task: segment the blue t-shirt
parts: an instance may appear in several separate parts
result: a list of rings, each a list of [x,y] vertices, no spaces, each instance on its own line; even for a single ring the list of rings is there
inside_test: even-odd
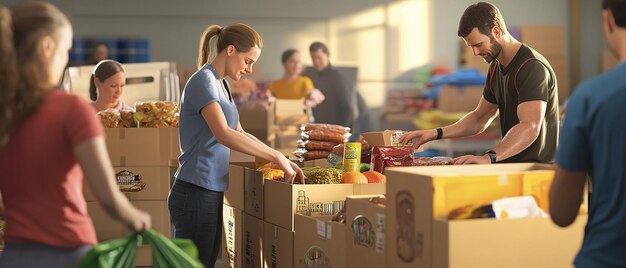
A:
[[[179,125],[181,153],[179,160],[180,165],[175,175],[176,179],[191,183],[213,191],[226,191],[228,187],[228,173],[230,152],[229,148],[219,143],[203,118],[201,110],[210,103],[218,102],[225,116],[228,126],[236,130],[239,120],[239,115],[228,86],[225,80],[221,81],[216,70],[213,66],[206,64],[195,73],[189,79],[184,88],[181,99],[180,121]]]
[[[626,263],[626,118],[626,62],[597,77],[579,85],[569,103],[560,138],[560,146],[557,153],[557,164],[565,170],[576,172],[588,171],[591,176],[591,192],[589,202],[589,215],[582,247],[574,262],[576,267],[623,267]]]

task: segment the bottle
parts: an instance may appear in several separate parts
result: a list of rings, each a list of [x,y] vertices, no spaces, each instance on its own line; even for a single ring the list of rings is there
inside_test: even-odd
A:
[[[358,172],[360,171],[361,153],[361,142],[348,142],[350,143],[345,143],[344,150],[343,162],[344,168],[344,172],[354,171]]]

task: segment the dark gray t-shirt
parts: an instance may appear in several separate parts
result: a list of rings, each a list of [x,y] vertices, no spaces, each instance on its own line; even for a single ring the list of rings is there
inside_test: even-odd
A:
[[[522,45],[509,65],[504,67],[496,61],[492,62],[488,71],[487,81],[483,95],[487,101],[498,105],[502,136],[504,137],[512,127],[519,123],[517,112],[518,105],[526,101],[541,100],[547,102],[547,108],[538,138],[527,148],[518,154],[500,162],[535,162],[548,163],[554,160],[559,134],[559,124],[557,82],[555,74],[547,60],[540,54],[526,45]]]
[[[356,92],[353,85],[344,77],[338,69],[328,64],[328,67],[318,72],[316,69],[309,67],[304,70],[302,75],[310,78],[313,82],[314,86],[324,94],[325,98],[323,102],[312,109],[314,118],[316,123],[320,123],[335,124],[343,126],[352,127],[355,117],[358,112],[356,97]]]
[[[201,110],[206,106],[214,102],[218,102],[223,112],[229,127],[236,130],[239,120],[239,115],[226,80],[220,80],[216,70],[212,66],[207,64],[192,75],[185,86],[181,97],[179,130],[180,134],[180,144],[182,153],[179,159],[180,165],[175,175],[176,179],[191,183],[213,191],[226,191],[228,187],[228,173],[230,153],[230,149],[219,143],[201,114]]]

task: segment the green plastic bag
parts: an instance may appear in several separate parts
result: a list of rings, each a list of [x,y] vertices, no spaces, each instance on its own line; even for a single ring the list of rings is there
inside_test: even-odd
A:
[[[135,267],[135,262],[138,240],[142,238],[136,234],[132,234],[127,237],[103,242],[96,245],[89,251],[81,261],[78,267],[81,268],[131,268]]]
[[[154,230],[152,229],[143,233],[143,238],[144,244],[151,244],[153,259],[153,268],[176,268],[180,267],[201,268],[205,266],[198,260],[198,252],[196,247],[191,240],[185,239],[173,239],[171,240],[163,236]]]
[[[153,258],[153,268],[176,268],[181,267],[202,268],[203,266],[198,259],[198,252],[196,247],[191,240],[183,239],[168,239],[153,229],[145,231],[143,234],[133,233],[127,237],[103,242],[96,245],[89,251],[79,264],[79,268],[134,268],[136,256],[137,246],[142,245],[151,245]]]

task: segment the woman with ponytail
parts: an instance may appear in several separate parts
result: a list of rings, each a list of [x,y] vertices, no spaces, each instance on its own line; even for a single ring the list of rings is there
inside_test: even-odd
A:
[[[175,175],[176,179],[170,192],[168,204],[174,227],[175,237],[192,239],[198,248],[200,259],[206,267],[214,267],[220,248],[222,229],[223,192],[228,189],[228,174],[230,149],[272,161],[276,167],[285,171],[285,180],[290,183],[297,179],[304,184],[303,175],[301,169],[279,152],[269,147],[250,134],[244,131],[239,123],[239,116],[228,84],[224,78],[228,77],[236,81],[246,74],[252,72],[252,66],[259,58],[263,43],[259,34],[252,28],[244,24],[233,24],[226,27],[215,25],[209,27],[205,30],[200,39],[198,63],[198,71],[189,78],[182,92],[180,118],[180,140],[182,153],[179,159],[180,165]]]
[[[117,188],[112,167],[104,141],[104,129],[96,117],[94,108],[80,97],[66,93],[56,88],[68,61],[68,53],[72,43],[72,27],[65,15],[52,5],[41,2],[19,4],[11,10],[0,6],[0,96],[0,205],[0,212],[6,221],[5,248],[0,257],[0,267],[76,267],[83,256],[97,241],[93,224],[87,212],[87,207],[83,194],[83,182],[85,177],[94,195],[110,216],[127,224],[132,230],[141,231],[151,226],[150,215],[136,209]]]
[[[99,111],[109,109],[116,109],[122,111],[134,111],[134,109],[121,101],[120,99],[122,95],[126,81],[125,70],[119,62],[112,60],[101,60],[95,67],[91,76],[89,92],[92,105]]]

